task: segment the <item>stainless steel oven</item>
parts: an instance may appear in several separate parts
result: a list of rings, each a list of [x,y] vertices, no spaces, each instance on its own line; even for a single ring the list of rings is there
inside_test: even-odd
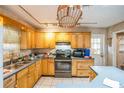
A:
[[[62,77],[66,78],[67,77],[71,77],[71,69],[72,65],[71,67],[72,63],[71,65],[72,61],[71,59],[55,59],[55,77]]]

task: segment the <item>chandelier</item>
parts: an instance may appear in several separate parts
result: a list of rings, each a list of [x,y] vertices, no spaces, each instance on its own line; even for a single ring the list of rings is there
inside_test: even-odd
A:
[[[58,8],[57,13],[57,17],[59,24],[60,27],[71,28],[76,26],[78,22],[82,15],[82,13],[81,6],[79,5],[71,5],[73,6],[67,5],[59,5]]]

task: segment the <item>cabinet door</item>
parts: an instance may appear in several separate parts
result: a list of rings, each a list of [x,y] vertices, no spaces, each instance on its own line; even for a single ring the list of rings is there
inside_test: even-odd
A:
[[[63,42],[64,40],[64,33],[56,33],[55,39],[56,37],[56,42]]]
[[[47,72],[48,67],[47,63],[47,59],[43,59],[42,62],[42,75],[48,75],[48,70]]]
[[[36,62],[36,64],[35,75],[35,81],[37,81],[39,77],[39,72],[38,69],[39,71],[37,64]]]
[[[76,76],[77,74],[77,62],[74,60],[72,60],[72,76]]]
[[[40,78],[41,74],[41,60],[40,60],[35,64],[37,65],[38,73],[38,78]]]
[[[83,48],[83,44],[84,40],[83,39],[83,35],[82,34],[78,34],[77,37],[77,48]]]
[[[83,41],[84,44],[83,45],[84,48],[90,48],[91,46],[91,33],[87,33],[83,34],[84,43]]]
[[[32,43],[31,38],[31,31],[29,30],[27,30],[26,34],[27,32],[27,48],[30,49],[32,45],[30,44]]]
[[[35,75],[34,77],[35,74],[30,72],[28,75],[28,88],[32,88],[35,82]]]
[[[37,48],[44,48],[44,33],[39,32],[35,32],[35,39],[36,45],[35,43],[36,47]]]
[[[48,74],[51,75],[55,75],[55,70],[54,63],[54,59],[48,59]]]
[[[71,47],[73,48],[77,48],[77,35],[73,34],[71,36]]]
[[[55,48],[55,33],[44,33],[45,37],[44,36],[45,43],[44,41],[45,45],[45,48]]]
[[[31,48],[35,48],[35,31],[31,31]]]
[[[20,41],[21,39],[20,44],[20,48],[23,49],[27,49],[28,48],[27,43],[28,42],[27,39],[27,32],[25,31],[21,31],[21,34]]]
[[[28,86],[28,68],[25,69],[17,73],[17,88],[27,88]]]
[[[28,87],[31,88],[33,87],[36,81],[34,80],[36,80],[35,77],[35,64],[32,65],[28,67],[29,71],[28,78]]]
[[[71,42],[71,33],[64,33],[63,40],[65,42]]]
[[[17,88],[27,88],[28,86],[28,81],[27,83],[28,79],[28,74],[27,74],[25,75],[24,75],[21,77],[17,79]]]

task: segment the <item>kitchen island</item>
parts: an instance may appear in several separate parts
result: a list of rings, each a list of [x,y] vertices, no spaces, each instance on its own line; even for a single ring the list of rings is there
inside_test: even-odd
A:
[[[91,68],[97,75],[93,80],[86,84],[85,82],[85,84],[81,83],[76,84],[72,85],[74,84],[64,83],[56,85],[57,88],[110,88],[110,87],[103,84],[103,81],[106,77],[113,80],[120,82],[121,88],[123,86],[124,88],[124,71],[112,66],[91,66]]]

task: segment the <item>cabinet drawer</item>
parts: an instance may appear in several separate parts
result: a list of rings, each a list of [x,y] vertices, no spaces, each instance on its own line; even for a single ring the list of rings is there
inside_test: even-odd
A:
[[[24,75],[28,74],[28,68],[25,69],[17,73],[17,79],[23,76]]]
[[[89,76],[90,70],[77,70],[77,76]]]
[[[15,75],[12,76],[4,80],[4,85],[3,83],[4,87],[5,88],[14,88],[16,83],[16,79]]]
[[[77,65],[77,69],[89,69],[89,64],[81,62],[78,62]]]

